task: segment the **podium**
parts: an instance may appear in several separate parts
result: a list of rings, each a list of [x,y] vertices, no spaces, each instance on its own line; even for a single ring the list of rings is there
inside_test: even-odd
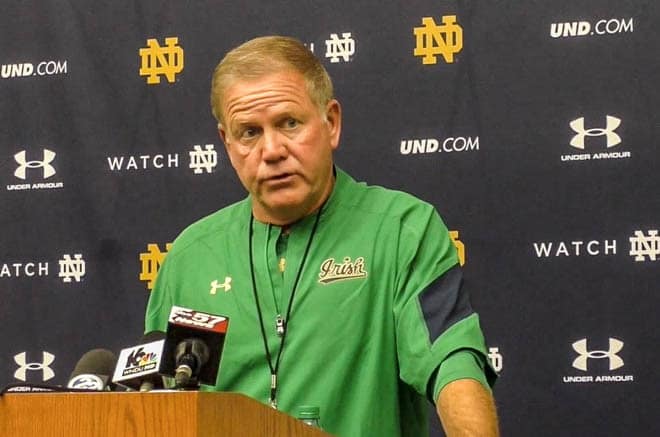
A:
[[[206,392],[121,392],[117,393],[53,393],[5,394],[0,397],[0,434],[8,436],[35,437],[78,437],[178,437],[221,436],[262,437],[266,436],[321,437],[330,435],[241,394]]]

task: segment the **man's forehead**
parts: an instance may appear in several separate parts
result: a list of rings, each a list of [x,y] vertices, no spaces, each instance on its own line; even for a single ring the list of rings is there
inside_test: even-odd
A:
[[[311,102],[304,78],[299,72],[284,72],[266,75],[255,79],[239,79],[235,81],[227,88],[223,105],[225,114],[231,118],[234,113],[262,109],[273,106],[304,105]]]
[[[280,72],[267,73],[256,77],[237,77],[230,81],[225,92],[225,99],[234,98],[252,91],[277,87],[307,93],[305,80],[304,76],[295,70],[285,70]]]

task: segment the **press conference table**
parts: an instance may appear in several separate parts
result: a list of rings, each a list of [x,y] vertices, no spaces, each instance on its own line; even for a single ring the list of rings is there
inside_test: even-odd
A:
[[[127,392],[109,393],[34,393],[24,394],[10,393],[0,396],[0,434],[8,436],[34,437],[67,436],[96,437],[173,437],[222,436],[259,437],[266,436],[321,437],[330,435],[305,424],[243,395],[231,393],[189,392]]]

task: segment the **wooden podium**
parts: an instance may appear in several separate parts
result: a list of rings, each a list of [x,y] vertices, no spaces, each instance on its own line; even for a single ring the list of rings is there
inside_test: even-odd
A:
[[[204,436],[277,437],[282,436],[321,437],[330,435],[243,395],[231,393],[191,392],[120,392],[116,393],[53,393],[5,394],[0,397],[0,434],[4,436],[39,437],[61,436],[82,437],[191,437]]]

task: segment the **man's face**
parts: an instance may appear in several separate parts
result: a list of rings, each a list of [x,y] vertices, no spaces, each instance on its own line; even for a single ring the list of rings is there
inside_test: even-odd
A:
[[[341,110],[338,102],[333,100],[321,111],[309,96],[304,78],[300,73],[291,70],[266,75],[256,80],[238,80],[228,87],[222,106],[224,123],[220,128],[220,133],[232,164],[244,186],[253,197],[253,213],[258,220],[279,225],[289,224],[311,213],[319,207],[331,192],[334,181],[332,170],[332,154],[338,145],[341,123]]]

